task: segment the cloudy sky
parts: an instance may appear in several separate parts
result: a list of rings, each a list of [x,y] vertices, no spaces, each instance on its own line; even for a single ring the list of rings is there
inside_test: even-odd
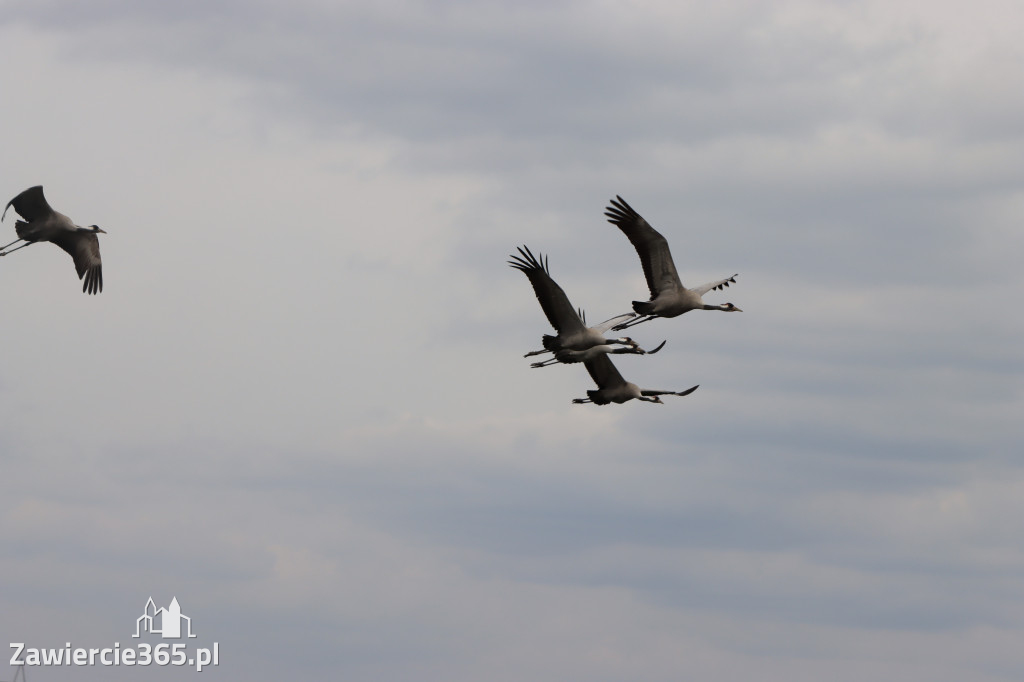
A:
[[[127,647],[147,597],[164,607],[176,596],[198,635],[189,647],[219,645],[221,664],[202,673],[216,679],[456,682],[910,680],[991,682],[1024,678],[1024,315],[1024,230],[1024,7],[1004,1],[542,2],[140,1],[0,0],[0,197],[43,183],[50,203],[80,223],[102,225],[105,292],[85,297],[67,255],[43,244],[0,260],[3,344],[0,394],[0,642],[39,647]],[[593,322],[625,311],[648,294],[631,245],[601,214],[618,193],[668,237],[685,284],[740,274],[736,285],[707,299],[741,306],[742,315],[699,312],[638,326],[633,337],[648,347],[668,339],[659,356],[616,359],[625,377],[645,387],[700,390],[662,405],[572,406],[594,384],[580,366],[531,370],[523,356],[550,330],[526,280],[505,261],[520,243],[549,255],[552,274]],[[135,680],[194,675],[182,669],[29,668],[28,680]],[[15,238],[10,213],[0,235]]]

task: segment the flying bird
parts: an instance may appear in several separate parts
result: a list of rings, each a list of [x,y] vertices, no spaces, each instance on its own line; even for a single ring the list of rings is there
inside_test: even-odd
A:
[[[743,312],[732,303],[717,305],[704,304],[702,295],[713,290],[722,290],[735,282],[736,275],[688,289],[681,283],[670,252],[667,240],[619,196],[606,209],[607,220],[618,227],[628,238],[636,250],[641,262],[651,297],[648,302],[632,301],[633,309],[638,315],[635,319],[613,326],[613,330],[621,330],[658,317],[672,318],[693,310],[719,310],[733,312]]]
[[[544,312],[557,335],[543,335],[542,340],[543,349],[527,353],[524,358],[549,352],[554,353],[556,362],[579,362],[572,353],[584,352],[594,348],[601,348],[597,353],[608,353],[616,346],[628,346],[630,350],[621,350],[617,352],[644,353],[637,343],[628,337],[605,339],[604,333],[616,325],[634,317],[633,313],[617,316],[594,327],[586,327],[584,314],[574,309],[564,291],[550,276],[547,261],[542,254],[538,258],[526,247],[517,247],[520,255],[512,254],[508,262],[511,267],[521,270],[529,279]],[[546,366],[554,363],[534,363],[533,367]],[[559,352],[563,352],[562,360],[558,360]]]
[[[544,361],[532,363],[531,367],[538,368],[560,363],[570,364],[584,362],[591,360],[602,354],[656,354],[667,342],[663,341],[659,346],[649,352],[641,348],[629,346],[625,347],[619,347],[609,344],[594,346],[582,351],[567,349],[562,349],[555,352],[555,356]]]
[[[8,202],[0,219],[5,218],[7,210],[13,206],[16,212],[23,220],[16,221],[15,226],[18,239],[0,248],[0,256],[5,256],[33,243],[47,241],[55,244],[71,255],[80,279],[84,279],[83,293],[95,294],[103,290],[102,267],[97,234],[106,232],[97,226],[81,227],[72,222],[70,218],[54,210],[45,199],[42,185],[27,189]],[[9,251],[4,250],[20,241],[27,243]]]
[[[633,399],[662,404],[659,396],[666,395],[672,395],[683,396],[688,395],[697,389],[699,385],[694,386],[684,391],[676,392],[670,391],[641,389],[635,384],[625,381],[606,353],[586,361],[585,366],[593,379],[598,386],[598,390],[588,390],[586,399],[578,398],[571,401],[575,404],[593,403],[599,405],[605,405],[613,402],[620,404]]]

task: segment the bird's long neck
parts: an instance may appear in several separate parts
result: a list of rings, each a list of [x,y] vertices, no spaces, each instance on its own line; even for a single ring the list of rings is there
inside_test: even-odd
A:
[[[729,309],[723,305],[716,305],[704,304],[702,308],[705,310],[715,310],[726,311]]]

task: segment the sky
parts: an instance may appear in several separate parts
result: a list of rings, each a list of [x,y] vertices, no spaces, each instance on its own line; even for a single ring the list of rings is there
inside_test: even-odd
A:
[[[44,648],[158,645],[160,637],[132,638],[147,598],[164,607],[176,596],[197,635],[188,648],[219,646],[219,664],[198,674],[220,680],[601,681],[1006,681],[1024,678],[1024,374],[1021,253],[1024,248],[1024,8],[1012,1],[546,2],[252,2],[0,0],[0,198],[41,183],[51,204],[81,225],[100,224],[105,291],[86,297],[66,254],[44,243],[0,260],[4,354],[0,382],[0,642]],[[525,277],[505,262],[520,244],[549,257],[551,274],[592,322],[625,312],[648,293],[635,252],[602,211],[619,194],[668,239],[684,285],[739,275],[736,284],[705,299],[740,306],[741,315],[699,311],[638,326],[631,335],[659,355],[616,357],[622,375],[646,388],[699,390],[661,404],[572,405],[595,385],[579,365],[532,369],[524,357],[550,329]],[[157,667],[29,667],[29,680],[181,679],[195,671]],[[10,213],[0,231],[14,240]]]

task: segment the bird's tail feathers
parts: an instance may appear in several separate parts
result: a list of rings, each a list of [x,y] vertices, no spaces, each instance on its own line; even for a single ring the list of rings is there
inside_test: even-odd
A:
[[[640,301],[633,301],[632,304],[633,309],[637,314],[642,315],[647,315],[652,314],[653,310],[653,306],[651,301],[642,302]]]
[[[27,235],[22,231],[29,226],[29,222],[21,221],[20,220],[15,222],[15,229],[17,234],[20,239],[25,239]]]
[[[545,349],[551,351],[556,351],[560,349],[560,345],[558,342],[557,336],[547,335],[542,335],[542,344]]]

